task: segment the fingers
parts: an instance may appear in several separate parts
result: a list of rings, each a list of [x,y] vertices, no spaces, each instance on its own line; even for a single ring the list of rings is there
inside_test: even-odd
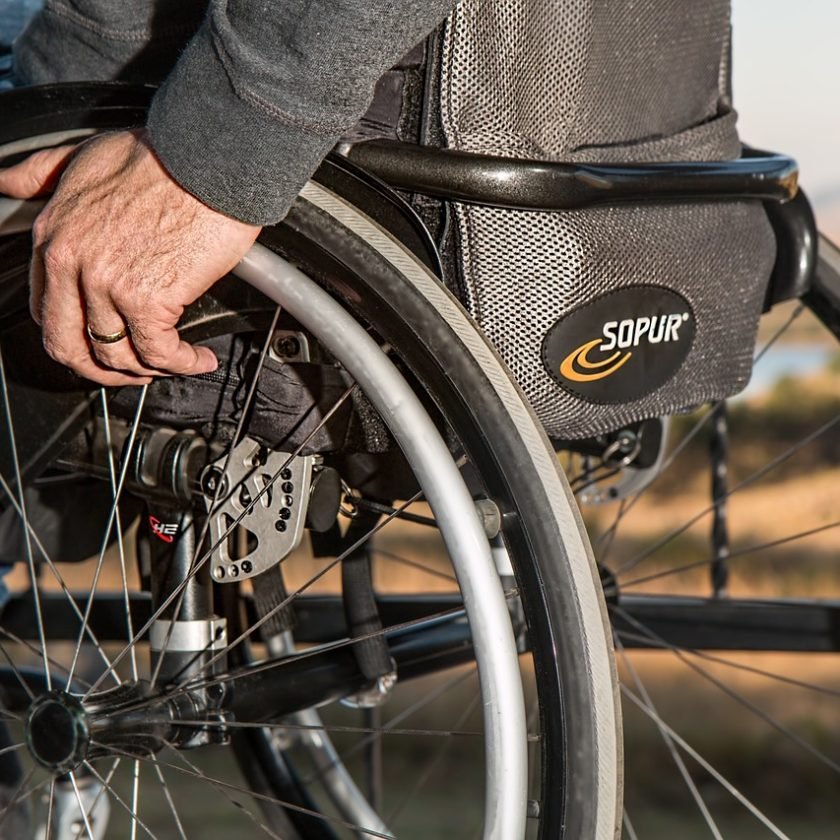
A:
[[[46,351],[54,360],[70,368],[80,376],[106,386],[139,385],[150,383],[153,378],[149,375],[139,376],[102,366],[92,355],[86,332],[85,313],[79,289],[79,283],[71,264],[61,265],[44,249],[41,253],[40,261],[43,271],[45,265],[50,274],[50,283],[42,294],[39,313],[43,323],[43,343]]]
[[[36,152],[14,166],[0,170],[0,193],[14,198],[27,199],[43,195],[53,191],[64,170],[77,147],[73,145],[66,145]]]
[[[123,339],[112,343],[96,342],[88,333],[86,337],[93,357],[103,367],[137,376],[148,377],[160,375],[162,371],[150,368],[143,364],[136,351],[130,335]],[[88,294],[84,300],[85,316],[84,327],[86,334],[88,329],[101,335],[109,335],[124,331],[128,334],[128,328],[124,318],[113,303],[106,291],[101,290],[99,294]]]
[[[211,372],[217,368],[218,361],[210,348],[193,346],[181,339],[174,323],[156,322],[150,319],[146,319],[141,322],[129,320],[131,342],[139,360],[149,368],[175,375],[191,375]]]

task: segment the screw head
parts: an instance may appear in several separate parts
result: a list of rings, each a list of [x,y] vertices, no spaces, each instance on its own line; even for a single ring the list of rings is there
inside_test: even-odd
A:
[[[287,528],[286,522],[280,519],[275,522],[275,529],[279,532],[285,532]]]
[[[300,341],[294,336],[279,336],[273,343],[274,352],[279,356],[286,358],[291,358],[299,355],[301,350]]]
[[[203,493],[207,496],[213,498],[218,491],[219,496],[224,496],[226,492],[224,476],[221,470],[218,467],[212,466],[204,471],[201,480],[201,488]]]

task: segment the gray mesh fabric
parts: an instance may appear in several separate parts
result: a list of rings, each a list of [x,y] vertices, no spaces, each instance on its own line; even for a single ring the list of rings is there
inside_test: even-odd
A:
[[[774,256],[774,240],[761,205],[747,202],[739,204],[650,205],[552,213],[510,211],[454,205],[463,276],[459,284],[464,302],[512,370],[550,434],[566,438],[591,436],[637,419],[668,413],[741,390],[749,376],[755,330]],[[440,82],[440,121],[449,148],[518,157],[589,162],[632,162],[737,158],[740,146],[728,97],[729,0],[463,0],[443,30]],[[559,317],[603,292],[640,284],[672,287],[688,300],[696,316],[697,335],[678,376],[644,398],[632,403],[597,407],[562,390],[542,367],[540,348],[546,332]]]

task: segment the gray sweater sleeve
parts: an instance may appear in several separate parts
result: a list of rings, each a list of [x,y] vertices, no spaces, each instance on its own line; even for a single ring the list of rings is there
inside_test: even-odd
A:
[[[354,125],[369,104],[377,78],[440,22],[454,5],[452,0],[211,0],[207,15],[154,99],[147,125],[156,153],[175,179],[199,199],[227,215],[255,224],[270,224],[283,218],[297,193],[341,135]]]

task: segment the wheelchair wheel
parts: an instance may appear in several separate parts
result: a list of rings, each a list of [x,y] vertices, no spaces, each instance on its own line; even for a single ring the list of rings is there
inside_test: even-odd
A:
[[[26,236],[0,238],[0,260],[10,311],[0,338],[7,452],[2,463],[7,531],[25,560],[8,577],[13,596],[3,615],[5,713],[25,770],[12,802],[43,796],[46,837],[76,808],[75,832],[102,837],[101,798],[110,802],[112,833],[211,837],[215,826],[277,837],[615,837],[620,789],[620,751],[611,648],[598,580],[576,507],[539,426],[501,362],[420,257],[333,190],[313,181],[282,225],[267,231],[238,271],[267,297],[254,296],[229,279],[221,296],[199,307],[188,333],[240,354],[229,369],[248,375],[216,382],[219,405],[234,407],[235,429],[211,415],[197,429],[189,382],[168,379],[135,394],[78,393],[57,372],[30,365],[20,285],[28,251]],[[128,125],[142,106],[92,107],[90,90],[68,88],[58,117],[49,96],[32,91],[24,119],[0,129],[0,161],[82,131]],[[295,426],[271,425],[292,412],[265,381],[284,388],[293,369],[317,397]],[[98,558],[79,563],[83,535],[55,544],[69,526],[100,529]],[[135,559],[123,534],[133,510],[128,495],[145,504]],[[58,419],[57,428],[28,434],[33,417]]]
[[[840,683],[837,678],[837,555],[839,519],[836,501],[840,422],[836,291],[840,286],[840,251],[823,237],[811,290],[800,300],[785,302],[764,316],[757,345],[753,378],[747,390],[733,399],[635,430],[658,441],[642,469],[591,453],[563,455],[572,486],[579,499],[602,575],[616,638],[617,662],[623,692],[626,752],[625,837],[681,835],[727,837],[831,837],[840,818],[836,796],[840,734],[836,725]],[[619,435],[602,446],[620,445]]]

